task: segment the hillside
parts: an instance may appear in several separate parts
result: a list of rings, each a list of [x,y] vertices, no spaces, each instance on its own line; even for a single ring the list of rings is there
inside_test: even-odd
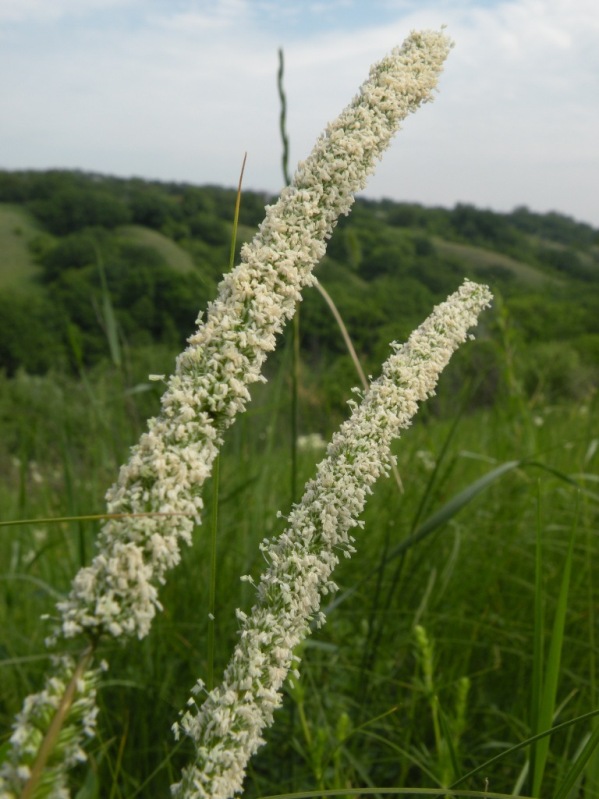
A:
[[[128,225],[117,229],[118,235],[134,244],[138,244],[156,251],[170,268],[182,274],[189,273],[194,270],[194,264],[191,255],[175,242],[160,232],[140,225]]]
[[[229,260],[235,192],[229,189],[119,179],[76,172],[0,172],[0,366],[10,375],[21,367],[31,372],[88,367],[110,357],[106,313],[113,318],[121,345],[132,355],[140,348],[158,342],[177,351],[194,327],[196,315],[212,297]],[[517,380],[531,396],[564,391],[577,395],[592,390],[598,383],[599,339],[599,231],[556,213],[540,215],[521,207],[506,215],[459,204],[452,209],[358,199],[349,218],[341,219],[317,274],[337,304],[366,368],[375,372],[392,339],[401,339],[466,276],[489,283],[497,298],[491,327],[493,347],[509,347],[522,354]],[[334,406],[351,378],[345,349],[333,317],[316,291],[307,291],[301,310],[303,359]],[[239,241],[250,240],[271,197],[246,191],[241,202]],[[495,359],[491,350],[478,357],[476,347],[470,363],[464,364],[462,378],[484,368],[476,379],[492,387]],[[482,336],[477,351],[490,348]]]
[[[445,256],[454,257],[459,261],[469,265],[484,278],[490,274],[500,275],[503,271],[507,278],[509,274],[532,288],[542,289],[543,285],[550,284],[557,285],[563,282],[560,278],[548,275],[537,267],[488,248],[450,241],[434,236],[432,241],[438,253]],[[560,245],[555,245],[556,248],[561,249]]]
[[[9,287],[24,286],[32,286],[36,277],[40,271],[31,249],[31,242],[40,234],[40,227],[31,213],[21,206],[2,203],[0,207],[0,291]]]

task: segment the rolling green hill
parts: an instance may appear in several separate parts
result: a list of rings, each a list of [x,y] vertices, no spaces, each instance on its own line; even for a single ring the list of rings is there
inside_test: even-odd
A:
[[[393,340],[402,341],[466,276],[490,285],[495,297],[466,346],[458,350],[440,384],[396,448],[396,479],[382,479],[355,530],[357,563],[340,557],[339,594],[322,605],[328,622],[301,650],[302,677],[286,687],[286,704],[248,776],[246,796],[381,793],[400,784],[408,790],[485,797],[488,776],[494,795],[598,799],[599,763],[590,746],[598,741],[589,709],[597,707],[597,555],[599,439],[599,232],[556,214],[536,215],[522,208],[506,215],[464,206],[446,209],[358,199],[349,218],[342,219],[315,274],[337,304],[366,373],[377,375]],[[47,633],[56,625],[55,601],[116,531],[108,526],[98,538],[106,491],[122,462],[133,494],[150,490],[153,478],[132,446],[159,410],[164,383],[147,377],[168,373],[228,262],[235,191],[117,179],[73,173],[0,173],[0,247],[4,282],[0,281],[0,565],[0,763],[12,721],[48,667]],[[162,613],[150,635],[126,648],[92,638],[97,662],[109,653],[112,671],[99,679],[97,743],[74,773],[73,797],[167,797],[172,775],[194,747],[173,745],[172,724],[200,673],[217,675],[239,637],[239,611],[256,603],[254,578],[264,566],[264,540],[281,534],[289,508],[323,454],[320,446],[344,417],[358,378],[335,319],[315,286],[304,291],[293,339],[287,326],[268,362],[267,383],[252,385],[252,404],[227,433],[211,483],[204,486],[204,526],[193,531],[193,548],[184,546],[174,578],[161,588]],[[155,471],[173,476],[178,459],[192,467],[204,450],[212,456],[224,428],[218,388],[202,399],[206,383],[199,379],[197,403],[174,387],[161,415],[187,418],[162,445],[156,436],[168,425],[153,422],[140,450],[158,441]],[[329,464],[337,459],[341,482],[360,465],[366,494],[379,467],[374,449],[367,464],[337,440],[323,475],[334,500]],[[333,517],[307,505],[314,482],[306,484],[307,534],[295,553],[317,569],[318,536]],[[242,198],[239,240],[251,238],[267,198],[249,191]],[[554,723],[541,791],[530,788],[543,754],[530,736]],[[226,344],[208,366],[216,378],[228,371],[236,351]],[[420,391],[407,367],[402,377],[405,410]],[[159,554],[159,530],[172,537],[166,526],[149,529],[148,564]],[[392,412],[370,404],[367,414],[393,426]],[[198,468],[192,494],[197,502],[205,470]],[[181,454],[176,448],[192,430],[197,437]],[[175,490],[195,475],[181,467]],[[36,741],[20,714],[15,727]],[[245,356],[252,356],[254,334],[249,331]],[[347,493],[342,515],[357,503]],[[205,446],[204,431],[217,437]]]
[[[32,286],[32,278],[38,275],[40,270],[30,249],[30,243],[40,232],[41,228],[32,215],[23,207],[12,204],[0,203],[0,291],[7,288],[28,287]]]
[[[106,313],[109,305],[123,346],[132,354],[149,345],[162,344],[176,352],[193,330],[198,311],[205,308],[229,262],[236,191],[220,187],[162,183],[55,170],[48,172],[0,172],[0,366],[10,375],[20,368],[40,373],[58,366],[70,370],[94,366],[110,356],[106,341]],[[327,256],[314,273],[336,303],[366,370],[375,373],[392,339],[400,341],[466,277],[488,283],[496,297],[495,311],[488,316],[489,343],[479,342],[466,372],[492,389],[500,346],[510,346],[519,362],[517,380],[529,391],[584,393],[599,386],[599,231],[557,213],[536,214],[523,207],[506,214],[459,204],[451,209],[358,198],[349,217],[340,220],[327,247]],[[337,324],[317,291],[306,291],[301,312],[301,346],[305,367],[330,397],[342,397],[353,372]],[[237,247],[251,239],[272,197],[249,190],[242,195]]]
[[[128,225],[117,230],[119,236],[133,243],[155,250],[173,270],[182,274],[189,273],[194,270],[194,264],[191,255],[175,242],[160,232],[140,225]]]
[[[537,267],[494,250],[478,246],[448,241],[438,237],[433,237],[434,246],[441,255],[451,256],[475,269],[484,277],[485,271],[495,272],[503,270],[532,288],[540,288],[548,283],[557,284],[564,282],[554,276],[546,274]]]

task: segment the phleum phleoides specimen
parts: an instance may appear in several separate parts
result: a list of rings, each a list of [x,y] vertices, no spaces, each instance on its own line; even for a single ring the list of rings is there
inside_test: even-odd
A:
[[[405,117],[423,102],[430,101],[451,43],[443,33],[413,33],[402,46],[374,67],[355,99],[325,131],[276,204],[266,209],[266,217],[253,241],[242,249],[241,262],[220,284],[218,297],[208,308],[207,316],[181,355],[162,400],[162,413],[149,426],[107,496],[109,513],[171,513],[177,516],[146,516],[108,521],[99,537],[99,550],[90,567],[80,570],[68,599],[58,606],[62,616],[60,633],[67,638],[84,631],[146,636],[159,603],[157,593],[167,571],[179,562],[179,541],[189,543],[193,526],[199,523],[202,504],[200,493],[222,442],[222,435],[250,399],[248,385],[263,379],[260,372],[268,353],[275,348],[275,336],[292,315],[302,289],[313,281],[312,270],[325,253],[326,244],[340,215],[349,213],[356,192],[363,188],[378,159]]]
[[[311,277],[340,214],[348,214],[353,200],[405,117],[431,98],[452,43],[443,32],[413,32],[402,45],[373,67],[355,99],[324,133],[276,204],[270,206],[254,240],[243,248],[240,264],[220,283],[218,295],[179,359],[162,399],[161,412],[150,424],[107,495],[108,512],[120,516],[108,520],[100,532],[94,560],[76,575],[69,596],[59,604],[52,642],[83,636],[90,642],[80,661],[62,660],[57,671],[48,675],[45,689],[26,700],[11,737],[11,747],[0,772],[1,797],[35,796],[38,788],[53,797],[68,797],[67,768],[83,756],[84,739],[94,733],[96,676],[90,660],[101,636],[144,638],[160,605],[158,593],[168,571],[180,561],[180,542],[190,543],[194,526],[200,523],[202,485],[210,473],[225,432],[250,399],[249,385],[263,379],[260,369]],[[183,715],[176,728],[195,739],[198,757],[173,789],[177,796],[227,796],[240,789],[247,760],[260,743],[260,734],[280,700],[278,691],[293,661],[292,649],[308,631],[308,622],[318,613],[320,593],[335,589],[330,577],[339,551],[354,551],[349,530],[355,525],[372,482],[389,467],[389,441],[416,411],[416,403],[431,392],[441,369],[489,299],[488,290],[467,283],[387,361],[383,375],[333,441],[316,478],[290,516],[288,530],[277,543],[263,545],[269,567],[258,587],[258,603],[247,620],[241,613],[241,638],[222,686],[209,695],[204,709]],[[60,698],[61,685],[76,687],[68,703]]]
[[[173,787],[175,796],[197,799],[224,799],[241,790],[247,762],[263,742],[262,731],[272,723],[274,710],[282,703],[281,687],[290,670],[297,667],[296,647],[308,633],[312,620],[320,625],[325,621],[320,609],[321,596],[337,590],[330,577],[341,556],[350,557],[355,551],[351,529],[360,525],[359,518],[376,478],[388,473],[393,460],[389,446],[410,423],[420,403],[433,393],[440,373],[492,297],[487,287],[465,281],[461,288],[436,309],[403,347],[392,343],[393,353],[383,366],[382,375],[370,387],[359,404],[351,401],[352,414],[329,443],[326,458],[318,465],[317,476],[306,485],[303,499],[291,510],[285,532],[276,540],[263,542],[261,549],[268,565],[257,586],[257,601],[249,615],[239,612],[240,638],[221,685],[209,693],[200,706],[186,711],[174,729],[191,737],[196,744],[197,762],[186,769],[182,782]],[[199,702],[205,690],[201,679],[193,692]]]

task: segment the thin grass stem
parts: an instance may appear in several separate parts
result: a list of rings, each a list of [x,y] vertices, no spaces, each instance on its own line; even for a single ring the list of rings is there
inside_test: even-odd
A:
[[[96,645],[91,643],[82,653],[53,718],[41,743],[31,770],[30,776],[23,789],[20,799],[33,799],[36,790],[47,762],[52,753],[76,695],[79,681],[91,663]]]
[[[210,539],[210,578],[208,608],[208,658],[207,683],[210,691],[214,686],[215,637],[216,590],[217,582],[217,541],[220,473],[220,456],[215,459],[213,470],[213,482],[212,505]]]

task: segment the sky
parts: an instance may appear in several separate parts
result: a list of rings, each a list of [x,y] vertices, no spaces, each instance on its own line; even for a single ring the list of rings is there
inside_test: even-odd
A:
[[[64,168],[203,185],[237,186],[243,154],[247,153],[244,188],[277,193],[283,185],[276,77],[279,47],[284,51],[291,167],[306,156],[322,130],[352,99],[373,64],[415,29],[445,27],[454,42],[435,100],[407,120],[369,182],[364,196],[448,207],[460,202],[503,212],[524,205],[537,212],[556,211],[599,227],[599,5],[595,0],[0,0],[0,169]]]

